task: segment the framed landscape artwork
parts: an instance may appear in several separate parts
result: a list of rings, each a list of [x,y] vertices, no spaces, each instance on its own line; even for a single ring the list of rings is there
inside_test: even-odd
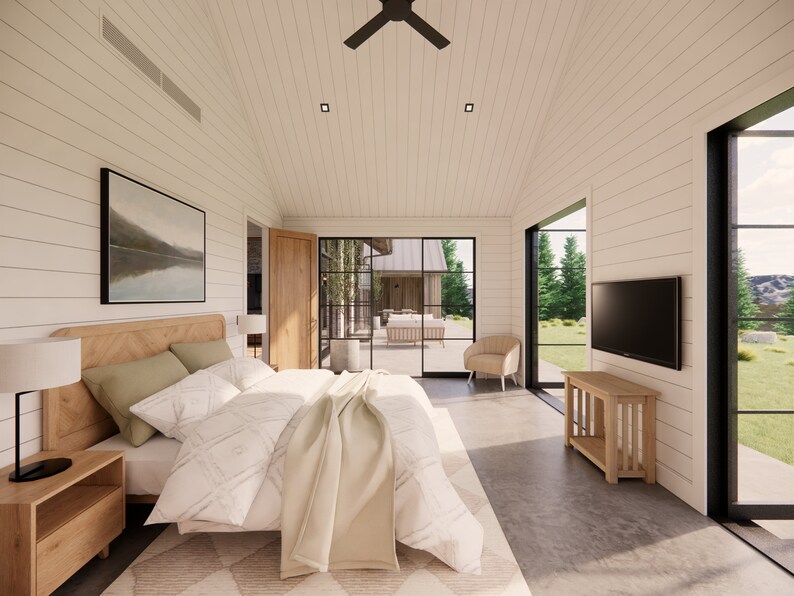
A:
[[[205,302],[205,212],[109,169],[101,168],[101,304],[183,302]]]

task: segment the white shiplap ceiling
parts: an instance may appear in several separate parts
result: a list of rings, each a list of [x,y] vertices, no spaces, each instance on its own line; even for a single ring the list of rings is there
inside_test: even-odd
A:
[[[255,136],[283,217],[457,217],[500,217],[512,215],[536,143],[584,9],[585,0],[415,0],[413,10],[452,41],[440,52],[404,23],[389,23],[355,52],[342,42],[382,8],[377,0],[208,0],[210,14]],[[320,102],[330,103],[331,113],[320,113]],[[475,103],[474,113],[464,113],[465,102]]]

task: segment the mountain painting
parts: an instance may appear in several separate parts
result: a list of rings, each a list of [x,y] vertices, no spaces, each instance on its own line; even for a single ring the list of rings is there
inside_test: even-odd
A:
[[[106,168],[101,169],[102,262],[101,299],[102,304],[157,302],[203,302],[205,298],[205,212]]]

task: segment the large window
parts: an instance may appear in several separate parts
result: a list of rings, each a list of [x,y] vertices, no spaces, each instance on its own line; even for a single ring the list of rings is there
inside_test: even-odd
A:
[[[722,264],[721,270],[711,272],[710,291],[725,298],[725,308],[709,320],[714,329],[721,327],[720,344],[713,346],[710,368],[712,388],[710,402],[712,465],[717,471],[709,479],[709,511],[735,518],[765,520],[794,518],[794,200],[790,191],[794,182],[794,108],[780,111],[780,101],[763,106],[709,135],[710,167],[714,182],[711,189],[711,245]],[[790,106],[794,101],[794,92],[788,92]],[[719,234],[720,225],[724,226],[724,236]],[[770,110],[780,112],[768,118]]]
[[[526,376],[531,387],[550,389],[563,387],[562,370],[586,370],[586,239],[586,212],[583,202],[528,230],[527,243],[529,269],[527,290],[528,335],[530,347]]]
[[[475,319],[475,240],[470,238],[320,238],[320,339],[322,367],[337,371],[369,368],[384,369],[394,374],[408,374],[414,376],[463,376],[463,351],[474,341]]]

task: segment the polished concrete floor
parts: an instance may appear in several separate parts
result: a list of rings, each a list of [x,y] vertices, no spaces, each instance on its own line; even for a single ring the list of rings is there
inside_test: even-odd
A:
[[[503,394],[497,382],[479,380],[468,386],[461,380],[426,379],[421,381],[435,406],[448,408],[533,594],[728,594],[735,595],[794,594],[794,577],[716,523],[700,514],[659,485],[647,485],[639,480],[622,480],[617,486],[605,483],[603,473],[577,452],[563,447],[561,414],[522,388],[510,388]]]
[[[462,379],[420,379],[435,406],[448,408],[533,594],[623,594],[638,595],[699,594],[740,595],[794,594],[794,578],[720,525],[701,515],[659,485],[647,485],[638,480],[623,480],[617,485],[607,485],[600,470],[575,451],[564,448],[562,437],[563,419],[558,412],[526,390],[509,386],[503,394],[497,380],[478,380],[469,385]],[[94,559],[59,590],[59,594],[99,594],[156,536],[158,529],[140,526],[149,508],[136,505],[140,511],[128,518],[128,529],[111,547],[111,557],[103,561]]]

